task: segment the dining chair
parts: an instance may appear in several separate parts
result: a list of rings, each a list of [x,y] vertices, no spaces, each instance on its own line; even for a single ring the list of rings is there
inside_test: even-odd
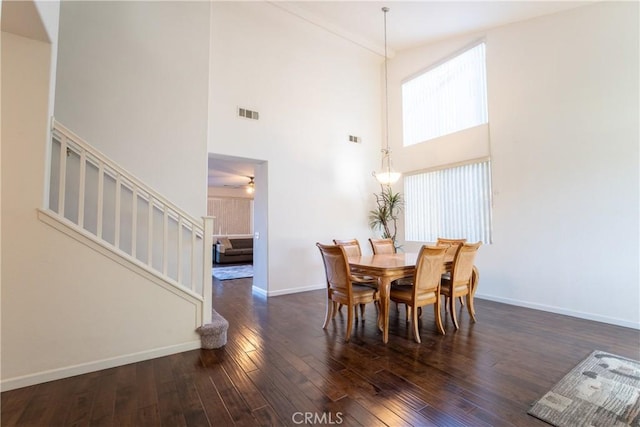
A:
[[[347,257],[356,256],[361,256],[362,254],[360,245],[358,239],[349,239],[345,240],[337,239],[333,239],[334,244],[337,245],[342,246],[345,250]],[[377,281],[375,278],[361,274],[356,270],[352,269],[351,274],[366,282],[369,282],[372,286],[377,287]]]
[[[384,239],[376,239],[368,238],[371,248],[374,255],[381,254],[392,254],[396,253],[396,248],[394,243],[392,239],[388,238]],[[392,285],[396,287],[403,286],[411,286],[411,279],[402,278],[393,281]],[[396,302],[396,312],[399,312],[399,304],[401,303]],[[406,309],[407,317],[409,314],[409,308],[407,305]]]
[[[361,256],[362,252],[361,253],[361,248],[358,240],[354,238],[355,239],[333,239],[334,244],[342,246],[345,250],[347,256]]]
[[[467,242],[467,239],[461,238],[463,239],[451,239],[438,237],[437,239],[436,246],[448,246],[447,255],[455,255],[457,248]]]
[[[467,239],[463,238],[459,239],[451,239],[438,237],[436,244],[438,246],[444,246],[448,247],[446,254],[446,258],[450,258],[454,257],[458,247],[466,243]],[[443,279],[450,277],[450,272],[448,272],[443,274]],[[462,297],[459,298],[461,305],[464,305],[464,301]],[[447,305],[447,301],[445,301],[445,306]]]
[[[456,313],[455,304],[455,298],[466,296],[467,309],[473,321],[476,322],[473,298],[477,285],[478,275],[474,263],[481,242],[475,243],[465,243],[458,247],[453,261],[451,273],[449,277],[442,277],[441,284],[440,293],[445,296],[445,306],[448,302],[448,309],[455,328],[459,329]]]
[[[355,256],[361,256],[362,254],[360,245],[358,240],[354,238],[355,239],[333,239],[334,244],[341,246],[345,249],[346,257]],[[377,288],[377,279],[363,274],[360,274],[357,270],[351,269],[351,274],[358,278],[359,282],[357,283],[371,286]],[[365,306],[363,303],[360,307],[360,314],[364,317],[365,310]],[[339,305],[338,310],[342,309],[342,305]],[[358,317],[358,313],[356,309],[356,320]]]
[[[374,255],[381,254],[391,254],[396,253],[396,249],[393,240],[389,238],[385,239],[376,239],[368,238]]]
[[[413,334],[416,342],[421,343],[418,325],[419,312],[421,307],[432,304],[434,305],[434,313],[437,327],[439,332],[444,336],[445,332],[440,313],[440,286],[442,266],[445,261],[445,255],[447,248],[442,246],[430,246],[424,245],[420,249],[416,263],[416,268],[412,282],[412,286],[405,286],[391,287],[390,295],[390,299],[398,303],[405,303],[411,310],[411,320],[413,328]],[[409,315],[406,320],[409,321]]]
[[[357,305],[366,304],[371,302],[376,303],[380,300],[378,290],[359,282],[359,279],[351,274],[346,253],[343,247],[338,245],[326,245],[319,243],[315,243],[321,253],[325,269],[327,284],[327,309],[323,329],[326,329],[330,320],[336,315],[338,303],[348,307],[347,326],[345,337],[345,341],[349,341],[353,325],[354,312]]]

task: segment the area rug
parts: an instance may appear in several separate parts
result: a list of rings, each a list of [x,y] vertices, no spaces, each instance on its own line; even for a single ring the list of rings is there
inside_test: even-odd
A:
[[[583,361],[574,368],[548,392],[532,405],[528,413],[556,427],[591,426],[603,427],[612,426],[640,426],[640,362],[601,351],[594,351]]]
[[[231,266],[213,267],[212,272],[214,277],[220,280],[227,280],[243,278],[253,277],[253,265],[239,265],[237,266]]]

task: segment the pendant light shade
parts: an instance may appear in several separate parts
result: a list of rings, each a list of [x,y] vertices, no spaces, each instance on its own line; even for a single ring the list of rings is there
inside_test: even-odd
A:
[[[386,152],[386,150],[382,150],[383,155],[382,162],[382,167],[380,171],[373,173],[378,182],[383,185],[389,185],[393,184],[399,180],[401,176],[401,173],[394,170],[391,165],[390,152]]]
[[[385,132],[386,148],[382,149],[382,161],[381,170],[373,173],[378,182],[382,185],[390,185],[398,181],[402,174],[392,169],[391,152],[389,144],[389,124],[388,101],[388,66],[387,43],[387,22],[386,18],[389,8],[383,6],[382,10],[384,14],[384,81],[385,103]]]

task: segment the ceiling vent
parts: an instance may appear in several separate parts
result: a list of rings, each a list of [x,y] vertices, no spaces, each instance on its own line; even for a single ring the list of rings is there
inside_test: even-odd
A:
[[[238,107],[238,116],[241,117],[249,119],[258,120],[259,118],[259,113],[256,111]]]
[[[356,136],[352,135],[349,135],[349,142],[357,143],[361,143],[361,137]]]

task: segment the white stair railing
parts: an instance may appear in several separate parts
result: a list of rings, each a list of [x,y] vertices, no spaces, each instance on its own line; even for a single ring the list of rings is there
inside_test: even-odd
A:
[[[210,218],[198,219],[188,214],[59,123],[52,120],[51,157],[49,184],[49,211],[57,215],[61,220],[79,227],[105,246],[171,284],[180,288],[210,304],[211,282],[212,223]],[[211,310],[204,308],[203,313],[203,324],[207,320]]]

